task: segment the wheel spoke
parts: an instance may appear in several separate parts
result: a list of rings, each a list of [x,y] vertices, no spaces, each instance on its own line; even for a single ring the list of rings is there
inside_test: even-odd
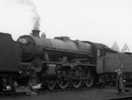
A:
[[[82,80],[72,80],[72,86],[77,89],[78,88],[80,88],[82,84]]]
[[[85,80],[85,84],[87,88],[91,87],[93,84],[93,80]]]
[[[62,89],[66,89],[69,85],[69,80],[59,79],[57,82],[58,86]]]
[[[92,87],[94,83],[94,79],[90,72],[88,72],[87,75],[86,80],[84,82],[87,88],[88,88]]]
[[[64,90],[65,89],[69,87],[69,84],[70,82],[67,77],[68,73],[67,71],[63,70],[58,70],[57,73],[58,78],[57,83],[59,87],[60,88]]]
[[[47,82],[47,86],[49,90],[54,90],[56,86],[56,81],[54,80],[50,80]]]
[[[82,75],[82,71],[81,67],[80,67],[73,69],[73,77],[74,79],[72,81],[72,86],[75,88],[80,88],[82,84],[82,80],[81,79]]]

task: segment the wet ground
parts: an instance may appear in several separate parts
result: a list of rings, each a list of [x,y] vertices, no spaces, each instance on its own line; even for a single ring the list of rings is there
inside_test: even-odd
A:
[[[129,89],[130,91],[123,94],[117,94],[117,90],[113,88],[112,90],[112,88],[108,88],[102,89],[93,88],[91,89],[86,89],[72,90],[68,90],[64,91],[56,90],[52,92],[46,91],[48,90],[44,91],[42,91],[38,94],[40,95],[25,96],[27,95],[21,93],[13,94],[8,95],[0,96],[0,100],[132,100],[131,95],[132,97],[132,89]]]

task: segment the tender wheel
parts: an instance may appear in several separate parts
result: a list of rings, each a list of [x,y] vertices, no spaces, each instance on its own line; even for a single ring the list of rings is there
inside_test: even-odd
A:
[[[49,90],[54,90],[56,86],[56,81],[54,80],[48,80],[47,82],[47,86]]]
[[[78,88],[80,88],[82,84],[82,80],[72,80],[72,86],[77,89]]]
[[[70,80],[62,79],[58,79],[57,83],[58,85],[61,89],[65,89],[68,88],[70,82],[68,81]]]
[[[0,79],[0,92],[16,92],[15,87],[15,81],[13,79],[9,77],[5,77],[4,79],[4,77]]]
[[[87,74],[87,78],[86,76],[87,79],[84,81],[86,87],[89,88],[93,86],[94,82],[94,78],[91,73],[92,72],[88,72]]]

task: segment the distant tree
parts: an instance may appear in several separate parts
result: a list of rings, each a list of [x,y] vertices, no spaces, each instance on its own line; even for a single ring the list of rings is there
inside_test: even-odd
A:
[[[116,51],[120,51],[119,47],[117,43],[118,42],[114,42],[111,48],[112,49]]]
[[[129,52],[130,50],[127,44],[125,43],[121,50],[121,52]]]

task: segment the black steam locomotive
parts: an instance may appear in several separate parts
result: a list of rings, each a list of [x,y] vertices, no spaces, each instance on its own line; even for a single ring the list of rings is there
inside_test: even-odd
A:
[[[120,67],[121,64],[125,65],[124,66],[123,70],[124,68],[125,75],[128,80],[132,78],[132,73],[131,75],[132,69],[131,67],[132,63],[132,55],[130,54],[120,53],[112,50],[106,46],[102,44],[86,41],[72,40],[68,37],[56,37],[53,39],[49,39],[44,36],[40,37],[39,34],[39,30],[33,30],[31,35],[24,35],[19,37],[17,41],[13,41],[10,35],[8,34],[4,34],[0,33],[0,87],[0,91],[15,91],[16,87],[22,86],[25,85],[41,83],[43,87],[47,87],[50,90],[52,90],[57,86],[62,89],[65,89],[69,87],[80,88],[82,85],[88,88],[93,86],[96,82],[110,83],[115,81],[115,70]]]
[[[44,37],[39,37],[39,31],[37,30],[33,30],[32,35],[27,35],[21,36],[18,40],[18,42],[22,48],[22,63],[29,65],[31,64],[32,65],[36,68],[41,69],[41,71],[39,77],[41,77],[40,79],[43,85],[45,85],[51,90],[55,88],[57,84],[61,89],[64,89],[68,87],[71,83],[74,88],[79,88],[84,82],[87,87],[91,87],[94,83],[94,78],[96,74],[96,47],[94,47],[93,43],[85,41],[83,42],[79,41],[75,41],[71,40],[67,37],[56,37],[53,39],[48,39]]]

